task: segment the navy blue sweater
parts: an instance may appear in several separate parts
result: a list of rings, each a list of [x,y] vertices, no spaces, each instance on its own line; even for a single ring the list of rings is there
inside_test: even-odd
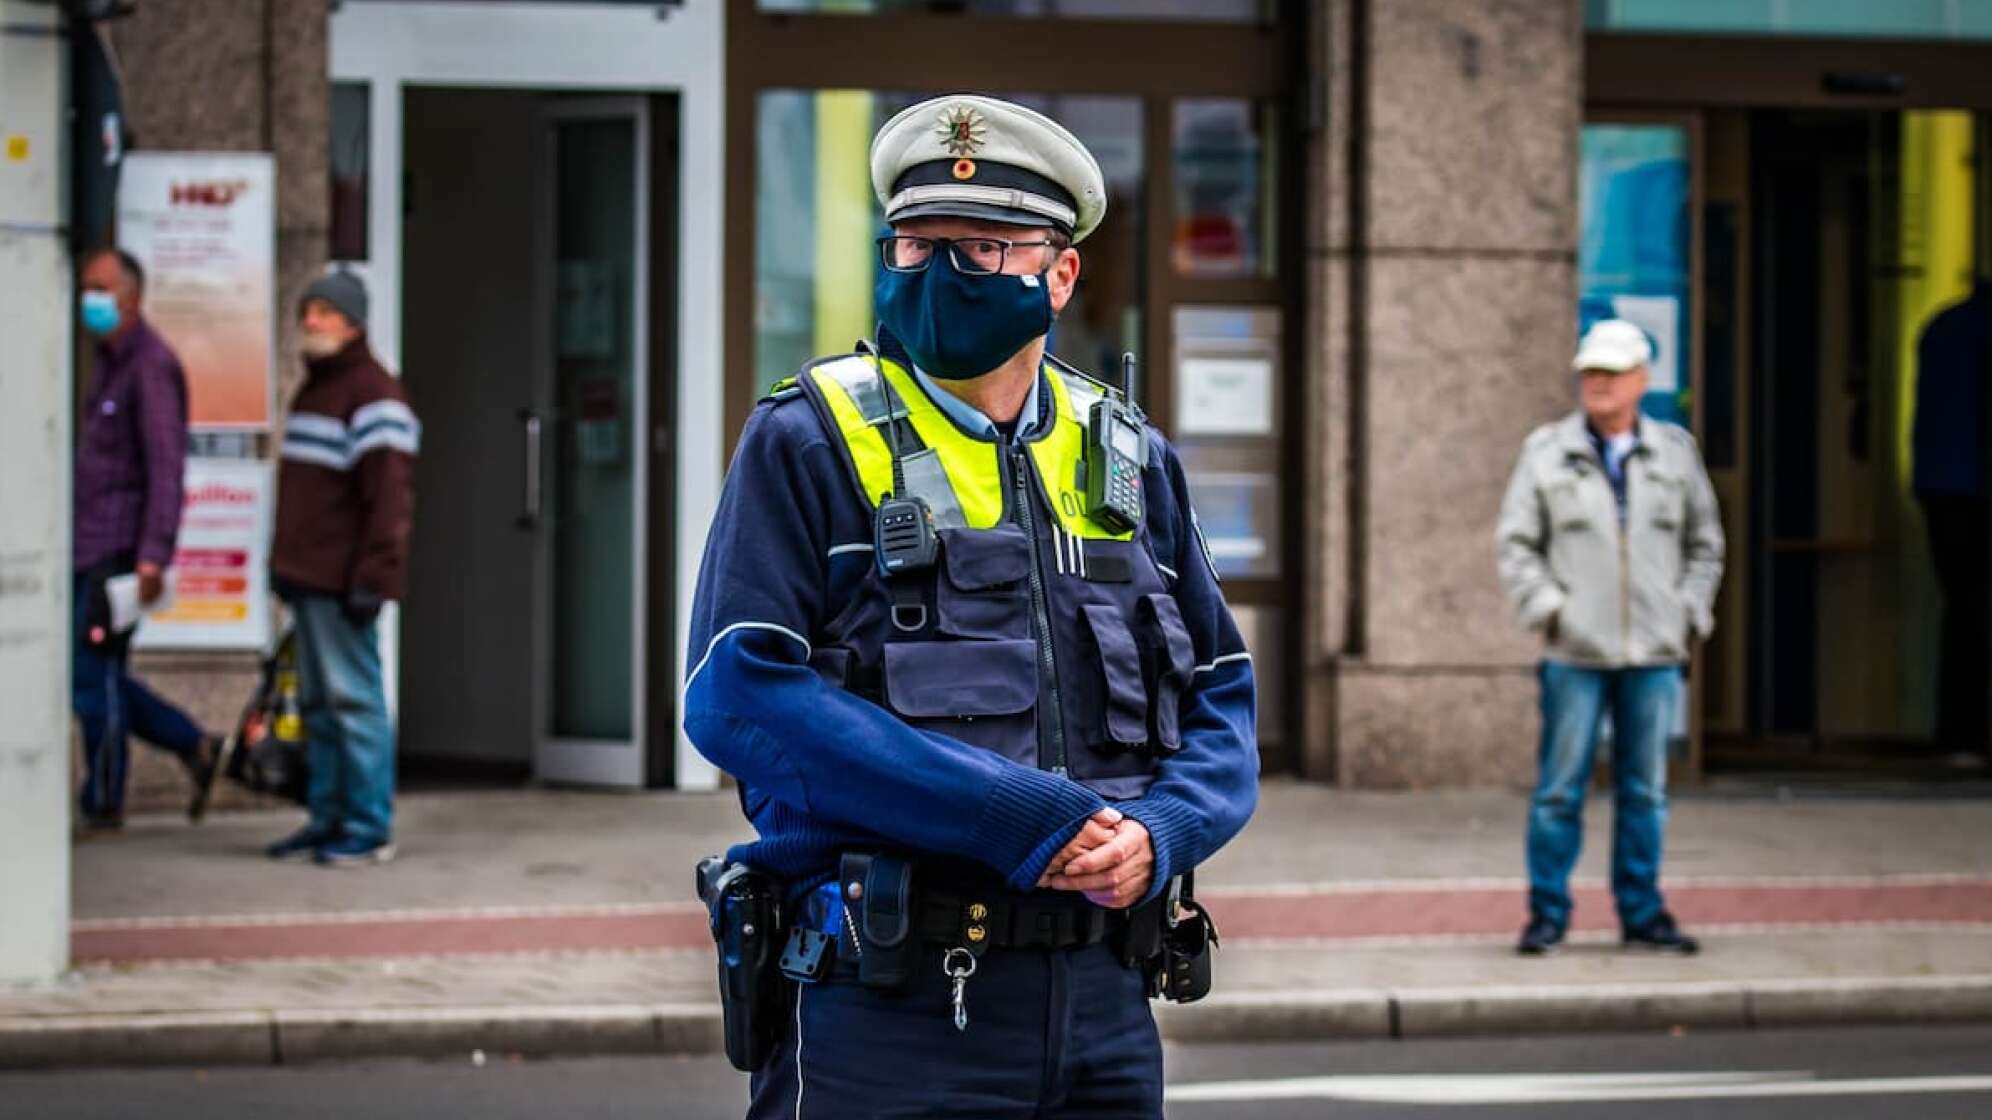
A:
[[[973,860],[990,868],[1017,890],[1030,890],[1053,856],[1106,801],[1068,777],[1014,763],[987,750],[911,726],[864,697],[826,684],[806,663],[817,639],[872,565],[870,511],[812,407],[797,393],[757,406],[742,434],[707,542],[690,625],[685,727],[696,748],[740,783],[744,810],[760,837],[728,853],[800,887],[829,879],[844,849],[885,846]],[[1161,762],[1157,779],[1144,796],[1115,806],[1149,828],[1156,858],[1155,889],[1207,858],[1241,829],[1256,803],[1258,765],[1252,667],[1195,528],[1180,460],[1165,440],[1153,435],[1144,481],[1151,538],[1159,564],[1177,575],[1176,594],[1199,664],[1181,700],[1182,749]]]

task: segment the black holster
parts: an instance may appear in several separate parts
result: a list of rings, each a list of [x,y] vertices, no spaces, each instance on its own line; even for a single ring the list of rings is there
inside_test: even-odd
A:
[[[1131,967],[1143,967],[1147,978],[1149,995],[1180,1003],[1196,1002],[1209,994],[1212,986],[1212,956],[1220,938],[1207,909],[1193,898],[1194,874],[1187,874],[1170,882],[1161,896],[1131,911],[1123,960]]]
[[[764,874],[713,855],[697,865],[697,892],[709,911],[710,926],[718,951],[718,975],[726,1056],[734,1067],[744,1072],[754,1072],[771,1057],[787,1019],[787,1005],[794,986],[777,965],[785,933],[779,884]]]

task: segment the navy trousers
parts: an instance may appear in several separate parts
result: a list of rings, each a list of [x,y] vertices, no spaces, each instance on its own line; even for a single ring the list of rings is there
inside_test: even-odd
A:
[[[800,986],[786,1036],[766,1065],[752,1076],[749,1120],[841,1118],[1159,1118],[1162,1114],[1163,1072],[1159,1039],[1139,970],[1125,968],[1111,949],[1103,945],[1064,951],[990,949],[966,986],[967,1029],[957,1032],[952,1017],[951,983],[943,973],[941,948],[924,949],[906,992],[881,993],[845,979]]]
[[[190,763],[201,746],[202,730],[189,716],[127,673],[128,653],[122,649],[112,653],[93,651],[84,639],[88,620],[86,579],[82,573],[76,574],[72,606],[72,708],[80,721],[86,768],[79,798],[84,815],[96,817],[122,817],[129,764],[128,734],[134,734]]]

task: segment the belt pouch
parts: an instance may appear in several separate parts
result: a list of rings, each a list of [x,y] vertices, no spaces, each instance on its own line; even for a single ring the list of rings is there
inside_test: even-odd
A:
[[[902,989],[911,977],[915,945],[910,935],[914,924],[911,865],[903,858],[881,854],[847,853],[841,858],[840,875],[847,908],[856,909],[859,938],[859,980],[866,988]]]

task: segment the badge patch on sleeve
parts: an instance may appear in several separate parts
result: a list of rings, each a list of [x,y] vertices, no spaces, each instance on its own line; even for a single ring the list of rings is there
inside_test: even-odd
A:
[[[1214,555],[1208,543],[1201,525],[1200,519],[1192,505],[1190,509],[1190,518],[1193,530],[1201,553],[1204,558],[1212,576],[1213,580],[1221,584],[1222,580],[1215,563]]]

